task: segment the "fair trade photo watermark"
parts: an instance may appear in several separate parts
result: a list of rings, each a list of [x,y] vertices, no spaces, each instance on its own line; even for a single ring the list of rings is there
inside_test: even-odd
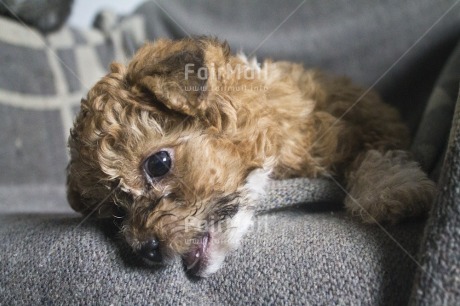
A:
[[[187,63],[184,67],[184,79],[187,80],[192,79],[201,81],[205,84],[210,80],[215,80],[219,81],[217,86],[213,87],[214,90],[223,91],[246,91],[251,90],[262,91],[266,91],[267,87],[257,82],[251,83],[252,80],[263,80],[267,79],[267,69],[261,69],[259,62],[256,67],[253,67],[240,63],[233,65],[229,63],[222,65],[216,65],[215,63],[211,63],[206,66],[198,66],[194,63]],[[185,91],[202,91],[207,89],[207,85],[187,85],[185,87]],[[237,82],[240,80],[249,81],[247,82]],[[226,82],[226,80],[231,81],[233,82]]]

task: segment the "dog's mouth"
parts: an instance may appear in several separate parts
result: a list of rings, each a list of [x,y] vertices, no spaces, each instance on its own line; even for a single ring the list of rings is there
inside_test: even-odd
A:
[[[200,275],[204,272],[208,265],[209,261],[209,250],[211,242],[211,236],[209,231],[199,238],[194,239],[193,244],[193,248],[189,252],[182,256],[187,272],[193,275]]]

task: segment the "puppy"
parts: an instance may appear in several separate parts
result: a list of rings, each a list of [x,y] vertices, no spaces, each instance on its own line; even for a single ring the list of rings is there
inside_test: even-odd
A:
[[[396,222],[405,217],[420,215],[429,209],[435,190],[434,185],[411,158],[407,150],[409,142],[408,132],[396,110],[382,103],[376,93],[368,93],[344,78],[329,77],[317,71],[305,70],[300,64],[266,61],[260,65],[242,55],[232,55],[227,44],[212,38],[200,37],[174,41],[163,39],[143,46],[127,66],[113,62],[110,73],[97,83],[83,100],[69,140],[71,158],[68,168],[68,200],[74,209],[85,214],[97,213],[99,217],[123,216],[120,229],[130,246],[149,262],[166,262],[180,255],[191,275],[207,276],[218,270],[228,252],[236,247],[250,225],[254,208],[269,179],[284,179],[296,177],[332,177],[344,184],[348,193],[345,202],[346,210],[366,222]]]

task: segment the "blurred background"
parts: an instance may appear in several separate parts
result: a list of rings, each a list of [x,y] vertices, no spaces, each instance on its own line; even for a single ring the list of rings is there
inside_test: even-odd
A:
[[[87,28],[91,27],[93,21],[95,16],[100,10],[104,9],[108,9],[117,13],[123,15],[127,14],[133,11],[138,5],[145,0],[124,0],[120,1],[106,0],[74,0],[72,11],[68,23],[73,26],[80,28]]]

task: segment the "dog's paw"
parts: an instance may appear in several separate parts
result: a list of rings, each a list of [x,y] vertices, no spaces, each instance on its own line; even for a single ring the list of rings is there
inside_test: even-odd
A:
[[[416,162],[412,160],[407,152],[398,150],[390,151],[383,154],[375,150],[369,150],[365,155],[355,171],[351,173],[348,183],[348,194],[345,200],[346,209],[353,215],[360,217],[365,223],[388,222],[394,223],[399,221],[404,218],[421,215],[427,212],[431,206],[434,198],[436,188],[434,182],[429,179]]]

